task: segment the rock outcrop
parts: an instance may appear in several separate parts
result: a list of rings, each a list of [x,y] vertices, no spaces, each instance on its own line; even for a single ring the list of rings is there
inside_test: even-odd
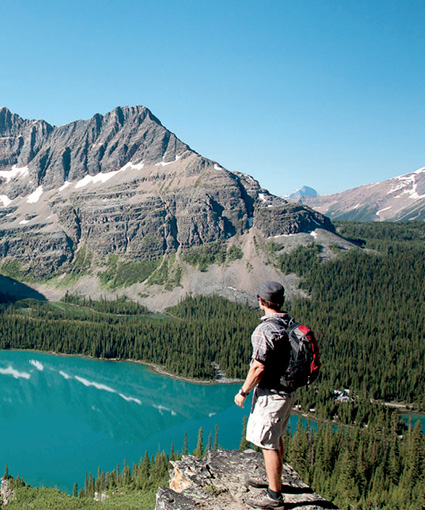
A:
[[[14,491],[10,488],[8,479],[1,478],[0,481],[0,506],[6,506],[11,500],[12,502],[15,497]]]
[[[104,116],[97,114],[87,121],[77,121],[56,128],[43,121],[24,120],[4,107],[0,110],[0,259],[7,257],[19,261],[36,276],[47,276],[57,271],[65,271],[75,258],[77,251],[83,247],[101,258],[113,253],[134,260],[156,260],[165,254],[175,253],[213,242],[222,242],[255,229],[266,238],[313,231],[318,227],[333,232],[333,226],[324,215],[302,205],[289,203],[263,189],[255,179],[242,173],[228,171],[215,162],[202,157],[165,128],[147,108],[136,106],[116,109]]]
[[[252,491],[259,491],[243,483],[247,476],[265,477],[264,465],[262,454],[252,450],[238,451],[215,450],[209,452],[205,459],[201,459],[191,456],[184,456],[181,461],[172,462],[174,469],[170,471],[170,488],[158,488],[155,510],[247,510],[246,499]],[[283,477],[283,490],[285,502],[285,509],[300,510],[312,510],[335,509],[334,505],[313,492],[308,486],[301,481],[299,476],[288,464],[284,464]]]

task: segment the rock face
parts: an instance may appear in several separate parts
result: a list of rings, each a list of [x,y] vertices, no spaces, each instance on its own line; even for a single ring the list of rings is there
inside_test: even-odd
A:
[[[384,181],[354,188],[338,194],[315,197],[303,197],[290,199],[310,206],[335,220],[362,221],[420,221],[425,220],[425,167],[416,171]]]
[[[6,506],[9,502],[14,500],[15,497],[14,492],[9,486],[9,482],[7,479],[1,478],[0,481],[0,506]]]
[[[147,108],[136,106],[116,109],[104,116],[97,114],[87,121],[77,121],[56,128],[43,121],[24,120],[5,108],[0,108],[0,259],[6,257],[19,261],[35,275],[46,276],[57,270],[64,271],[75,258],[76,252],[83,247],[99,257],[114,254],[134,260],[152,260],[211,242],[221,242],[254,229],[266,238],[312,231],[319,227],[333,232],[333,226],[325,216],[302,205],[289,203],[263,189],[256,180],[244,174],[230,171],[196,153],[163,126]]]
[[[265,478],[264,464],[262,454],[251,450],[241,452],[237,451],[214,450],[209,452],[205,459],[188,456],[177,462],[172,462],[174,469],[170,471],[170,488],[158,488],[155,510],[245,510],[249,508],[245,502],[247,497],[258,490],[244,484],[244,480],[248,476],[259,478]],[[313,492],[308,486],[301,481],[299,476],[288,464],[284,464],[283,477],[283,491],[286,504],[285,508],[295,510],[311,510],[336,509],[334,505]]]

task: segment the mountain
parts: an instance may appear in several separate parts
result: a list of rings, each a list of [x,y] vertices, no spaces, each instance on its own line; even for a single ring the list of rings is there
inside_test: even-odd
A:
[[[265,259],[256,265],[258,246],[270,239],[275,239],[322,230],[331,236],[334,229],[327,217],[303,205],[290,203],[262,188],[256,180],[246,174],[229,171],[217,163],[201,156],[164,127],[158,119],[144,106],[118,107],[105,115],[96,114],[89,120],[79,120],[57,128],[44,121],[25,120],[5,108],[0,108],[0,270],[7,276],[32,281],[34,287],[51,297],[58,297],[64,290],[59,291],[61,280],[72,273],[73,281],[63,280],[61,285],[82,293],[103,295],[105,289],[99,284],[99,274],[118,272],[124,262],[136,261],[146,263],[143,270],[156,271],[156,282],[169,279],[170,261],[174,256],[179,264],[193,249],[209,248],[215,242],[242,255],[241,267],[231,276],[222,267],[208,283],[211,289],[241,288],[246,266],[255,273],[244,279],[255,282],[246,286],[251,293],[251,286],[264,277],[277,277],[273,269],[265,267]],[[183,284],[179,284],[187,291],[197,291],[207,284],[204,280],[191,279],[188,286]],[[151,295],[153,289],[137,286],[132,297]],[[45,279],[60,279],[47,286]]]
[[[341,193],[317,197],[302,197],[299,202],[308,205],[335,220],[368,221],[397,221],[401,222],[417,220],[425,220],[425,167],[416,171],[376,183],[357,187]]]
[[[302,197],[317,197],[318,195],[317,191],[314,189],[310,187],[306,186],[302,186],[302,187],[291,194],[284,196],[283,198],[290,200],[290,199]]]

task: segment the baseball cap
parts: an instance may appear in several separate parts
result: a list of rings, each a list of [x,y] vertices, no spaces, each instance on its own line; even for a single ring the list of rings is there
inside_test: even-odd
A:
[[[264,300],[274,303],[279,304],[283,303],[284,299],[284,295],[285,291],[283,286],[279,282],[271,281],[265,281],[260,284],[258,291],[258,296]]]

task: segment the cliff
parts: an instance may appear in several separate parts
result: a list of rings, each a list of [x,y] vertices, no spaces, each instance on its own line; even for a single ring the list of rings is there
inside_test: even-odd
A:
[[[262,188],[258,181],[246,174],[225,169],[221,165],[198,154],[174,135],[145,106],[116,107],[105,115],[96,114],[90,120],[80,120],[56,127],[42,120],[25,120],[5,108],[0,108],[0,273],[31,285],[48,299],[57,301],[67,290],[97,299],[111,291],[107,279],[121,268],[121,280],[125,281],[128,271],[132,274],[129,291],[123,291],[128,298],[140,300],[155,311],[174,304],[189,293],[213,293],[245,300],[255,292],[259,282],[265,279],[281,280],[283,276],[270,262],[267,246],[272,241],[290,249],[293,245],[316,243],[326,247],[344,242],[334,232],[334,227],[328,218],[304,205],[289,202]],[[221,249],[228,265],[213,260],[214,270],[207,272],[187,265],[185,256],[198,249],[209,253]],[[293,281],[286,281],[290,294],[295,288]],[[239,255],[226,259],[226,252]],[[137,268],[127,264],[137,262]]]
[[[239,451],[214,450],[209,452],[205,459],[201,459],[191,456],[184,456],[181,461],[172,462],[174,468],[170,472],[170,488],[158,488],[155,510],[248,510],[245,500],[250,493],[258,490],[244,484],[244,479],[248,476],[265,477],[264,464],[262,454],[253,450]],[[286,510],[312,510],[337,509],[334,505],[315,493],[305,484],[301,481],[299,476],[288,464],[284,464],[283,477],[283,490]]]
[[[4,107],[0,109],[0,257],[11,257],[25,264],[37,276],[45,276],[72,263],[79,248],[83,246],[96,255],[105,256],[113,253],[131,259],[152,260],[166,254],[217,241],[221,242],[255,228],[266,237],[312,231],[318,227],[333,231],[333,227],[327,218],[302,205],[289,203],[263,189],[256,180],[245,174],[228,171],[218,164],[199,155],[164,127],[147,108],[136,106],[116,109],[104,116],[97,114],[87,121],[77,121],[56,128],[43,121],[24,120]]]

